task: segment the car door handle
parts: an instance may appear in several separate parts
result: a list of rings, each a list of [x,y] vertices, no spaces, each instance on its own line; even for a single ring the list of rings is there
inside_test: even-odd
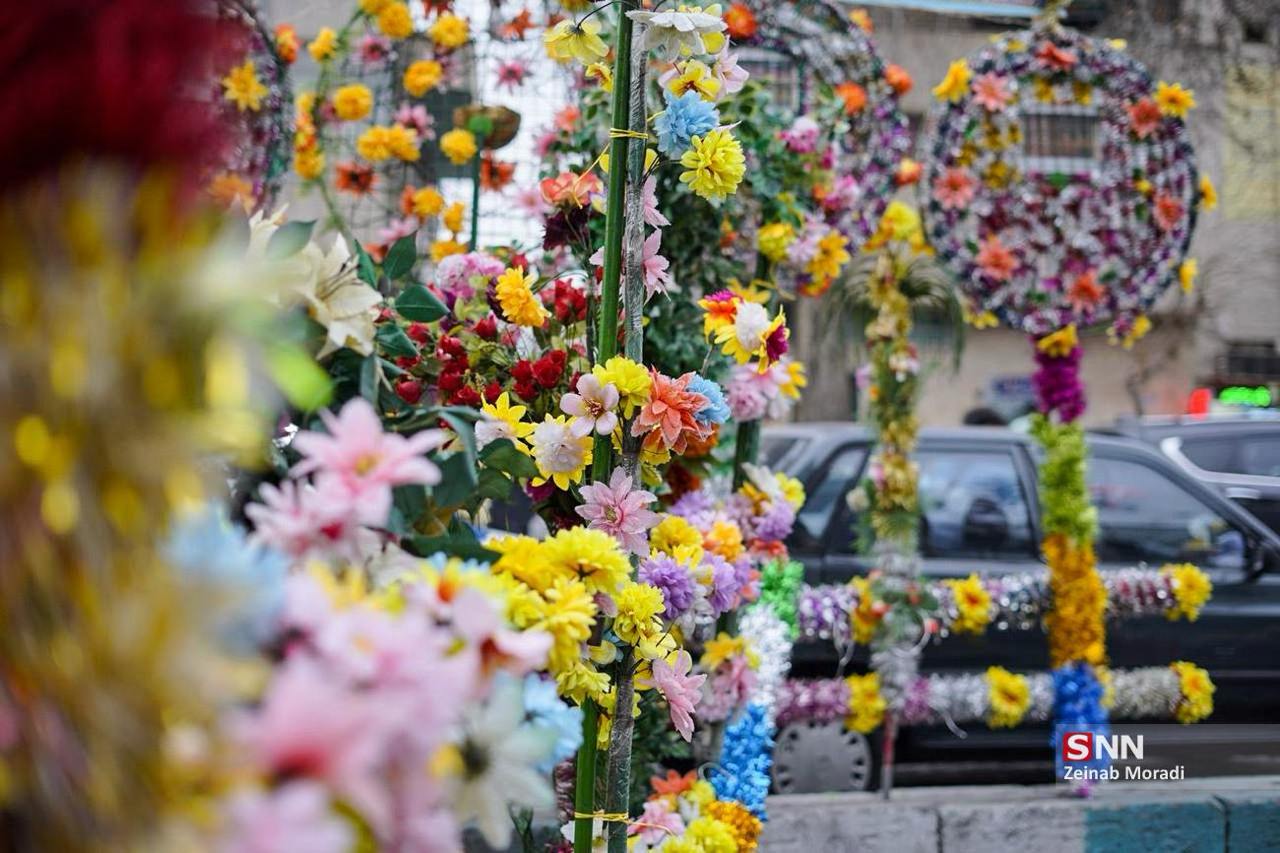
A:
[[[1258,489],[1246,487],[1233,486],[1225,488],[1224,493],[1228,498],[1236,500],[1258,500],[1262,498],[1262,492]]]

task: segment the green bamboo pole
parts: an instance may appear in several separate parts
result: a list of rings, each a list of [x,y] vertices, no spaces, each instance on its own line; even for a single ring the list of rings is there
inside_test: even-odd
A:
[[[469,250],[474,253],[478,247],[479,214],[481,194],[481,170],[482,152],[478,152],[474,159],[473,174],[473,186],[471,212],[471,231],[469,243]]]
[[[597,327],[596,363],[602,363],[617,354],[619,292],[623,230],[623,206],[626,186],[628,141],[625,135],[612,135],[610,143],[610,167],[606,214],[605,259]],[[578,753],[575,793],[574,853],[591,853],[596,780],[598,709],[592,700],[584,702],[583,743]],[[619,19],[615,37],[614,83],[610,128],[621,129],[628,127],[630,94],[632,22],[626,14],[635,4],[629,0],[619,2]],[[594,444],[591,477],[593,481],[608,481],[612,467],[613,453],[610,437],[597,436]]]

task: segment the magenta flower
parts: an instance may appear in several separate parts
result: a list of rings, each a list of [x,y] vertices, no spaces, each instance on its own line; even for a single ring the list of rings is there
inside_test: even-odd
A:
[[[512,92],[517,88],[522,86],[529,71],[528,65],[524,61],[516,59],[501,62],[497,70],[496,88],[504,88]]]
[[[693,663],[689,653],[683,649],[678,652],[674,667],[663,660],[655,660],[652,665],[653,682],[668,703],[670,716],[677,731],[687,742],[691,742],[693,727],[693,713],[701,695],[700,689],[707,678],[706,674],[690,675]]]
[[[648,554],[647,531],[658,523],[659,515],[648,507],[657,499],[651,492],[633,488],[632,478],[622,468],[614,470],[609,483],[595,483],[580,488],[585,503],[574,510],[587,522],[590,529],[600,530],[615,537],[625,549],[638,555]]]
[[[560,403],[561,410],[572,418],[569,429],[570,433],[577,438],[583,438],[595,432],[607,437],[617,428],[618,420],[615,412],[620,398],[618,390],[612,383],[602,383],[594,374],[585,373],[579,379],[576,387],[577,393],[567,393],[562,396]]]
[[[305,458],[292,469],[295,476],[319,471],[317,487],[323,491],[332,480],[350,496],[362,523],[384,525],[391,504],[392,486],[411,484],[434,485],[440,481],[440,469],[422,454],[441,446],[447,436],[442,430],[424,430],[408,438],[383,431],[381,421],[371,405],[361,397],[346,402],[337,418],[327,411],[319,413],[329,433],[299,432],[291,445]]]

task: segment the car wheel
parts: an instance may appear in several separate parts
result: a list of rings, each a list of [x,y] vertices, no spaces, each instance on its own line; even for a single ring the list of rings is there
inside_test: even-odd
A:
[[[782,794],[871,790],[875,786],[878,769],[875,752],[867,737],[855,731],[849,731],[839,722],[824,723],[806,722],[787,726],[777,734],[772,775],[774,792]]]

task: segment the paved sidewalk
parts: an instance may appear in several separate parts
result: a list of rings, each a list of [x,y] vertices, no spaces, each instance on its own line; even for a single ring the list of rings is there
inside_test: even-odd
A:
[[[965,786],[898,789],[888,803],[869,793],[774,796],[768,802],[769,817],[760,848],[769,853],[1050,853],[1280,853],[1280,776],[1233,776],[1190,780],[1174,783],[1112,783],[1099,786],[1088,800],[1074,797],[1058,786]]]

